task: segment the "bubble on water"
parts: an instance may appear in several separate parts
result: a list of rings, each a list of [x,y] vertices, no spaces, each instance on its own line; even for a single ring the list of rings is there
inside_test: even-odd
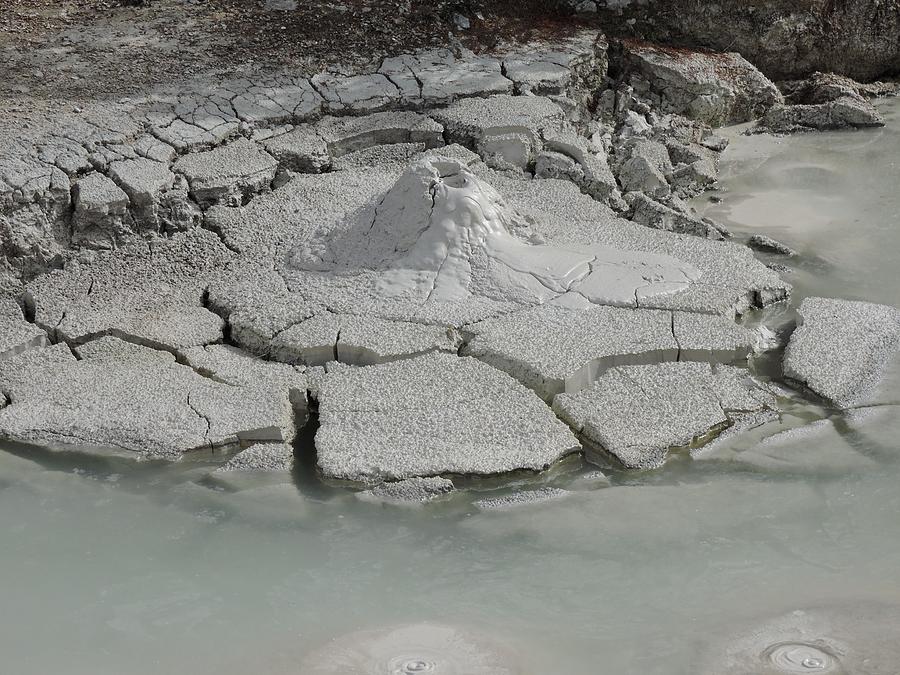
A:
[[[795,675],[799,674],[816,675],[897,675],[900,661],[900,642],[895,637],[900,634],[900,607],[875,603],[849,603],[796,610],[745,627],[709,650],[697,670],[697,675]]]
[[[804,643],[783,643],[772,646],[766,653],[768,659],[780,672],[789,673],[832,673],[839,665],[837,659],[825,650],[813,645]]]
[[[506,649],[489,641],[480,634],[445,625],[424,623],[392,627],[382,630],[362,631],[337,638],[307,657],[299,671],[307,675],[345,675],[352,672],[366,675],[516,675],[521,672],[513,663],[513,659]]]

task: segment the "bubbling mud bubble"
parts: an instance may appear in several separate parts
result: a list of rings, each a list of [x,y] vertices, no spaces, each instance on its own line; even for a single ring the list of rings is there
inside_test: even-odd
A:
[[[513,664],[513,659],[507,650],[473,633],[449,626],[423,623],[394,627],[382,630],[362,631],[337,638],[307,657],[299,671],[304,675],[413,675],[521,675],[521,671]]]
[[[783,643],[770,648],[767,653],[768,659],[780,673],[828,673],[835,672],[839,665],[835,657],[824,650],[813,645],[801,643]]]
[[[900,606],[873,604],[846,604],[794,611],[750,627],[725,639],[722,644],[710,650],[698,670],[698,675],[794,675],[798,674],[849,675],[896,675],[900,670]]]

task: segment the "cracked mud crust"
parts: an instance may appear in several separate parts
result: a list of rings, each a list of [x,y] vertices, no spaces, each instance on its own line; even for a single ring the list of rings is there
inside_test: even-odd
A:
[[[136,94],[81,102],[50,111],[20,101],[0,124],[0,389],[0,438],[177,460],[190,451],[242,450],[226,468],[287,473],[292,464],[289,443],[316,412],[315,458],[291,469],[364,484],[383,498],[457,476],[542,471],[586,445],[609,452],[628,468],[660,467],[671,448],[701,442],[753,415],[777,414],[774,400],[750,380],[747,365],[756,337],[739,324],[741,314],[787,300],[792,287],[717,224],[696,214],[685,201],[715,184],[723,141],[708,123],[762,113],[775,106],[774,84],[736,55],[679,52],[676,64],[637,59],[626,73],[602,33],[584,31],[479,54],[460,45],[387,54],[357,68],[246,70],[146,87]],[[377,4],[353,3],[353,10],[377,20]],[[151,1],[147,17],[172,3]]]

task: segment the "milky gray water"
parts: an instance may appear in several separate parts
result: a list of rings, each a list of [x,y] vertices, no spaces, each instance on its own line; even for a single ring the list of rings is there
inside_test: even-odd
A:
[[[30,674],[297,673],[302,656],[334,637],[355,631],[426,620],[463,627],[511,649],[526,674],[685,675],[728,634],[787,611],[830,603],[900,602],[900,421],[890,405],[876,415],[780,446],[777,452],[755,450],[752,434],[703,459],[677,457],[659,472],[613,475],[613,488],[589,480],[579,462],[569,462],[546,476],[521,481],[572,488],[573,495],[553,502],[493,512],[479,511],[470,492],[421,509],[363,503],[350,493],[305,480],[281,485],[209,483],[204,460],[174,466],[102,461],[17,447],[0,454],[0,673]],[[780,239],[802,252],[789,276],[800,295],[814,293],[900,304],[900,103],[887,102],[887,129],[786,138],[738,137],[725,156],[722,202],[698,201],[708,214],[727,224],[739,238],[760,231]],[[830,414],[813,406],[787,402],[786,428]],[[879,401],[900,400],[900,377],[892,375]]]

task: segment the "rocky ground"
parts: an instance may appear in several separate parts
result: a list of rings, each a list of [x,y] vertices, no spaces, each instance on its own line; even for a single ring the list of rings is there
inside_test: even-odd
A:
[[[678,49],[632,39],[613,42],[595,29],[519,19],[485,45],[483,28],[503,16],[503,3],[464,30],[474,52],[457,37],[421,28],[415,7],[367,63],[355,58],[359,36],[386,20],[384,3],[313,4],[283,13],[288,39],[251,27],[242,46],[232,20],[246,26],[273,16],[260,5],[200,4],[192,21],[174,25],[171,0],[124,8],[76,2],[62,19],[44,3],[17,3],[2,43],[17,73],[0,127],[0,439],[175,461],[190,452],[227,458],[220,472],[289,469],[299,431],[315,426],[316,471],[324,478],[369,486],[368,494],[428,499],[448,492],[447,477],[541,471],[582,450],[602,467],[642,469],[662,467],[671,451],[776,420],[784,396],[812,396],[839,410],[859,405],[900,342],[900,316],[893,308],[812,298],[798,308],[804,325],[790,338],[783,372],[794,393],[753,375],[747,358],[780,359],[779,347],[741,325],[741,316],[790,299],[790,286],[719,225],[694,213],[685,201],[714,186],[725,141],[714,127],[758,120],[756,130],[780,132],[883,124],[869,98],[889,89],[824,74],[778,86],[739,54]],[[336,32],[310,30],[309,12],[355,12],[341,65],[316,61],[335,50]],[[262,68],[248,61],[264,44],[273,61]],[[193,33],[205,48],[189,55],[183,32]],[[112,44],[73,29],[86,21]],[[71,46],[50,47],[48,35],[70,35]],[[410,35],[444,45],[428,49],[406,41]],[[194,69],[190,77],[173,77],[174,63]],[[777,241],[748,242],[789,255]],[[460,26],[459,8],[440,19]]]

